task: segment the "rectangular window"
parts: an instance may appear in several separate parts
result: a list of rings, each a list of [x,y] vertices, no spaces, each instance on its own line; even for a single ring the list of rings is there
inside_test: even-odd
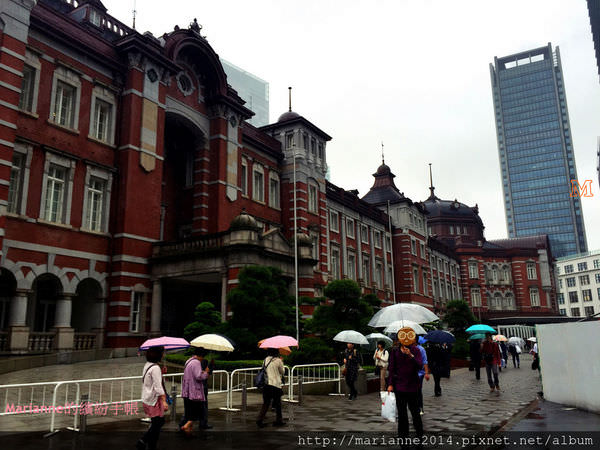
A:
[[[286,134],[286,149],[292,149],[294,141],[294,137],[292,133],[288,133],[290,134]]]
[[[564,294],[562,293],[558,293],[558,303],[559,305],[563,305],[565,302],[564,298]]]
[[[563,308],[559,309],[559,314],[562,315],[566,315],[566,309],[561,309]]]
[[[362,263],[362,276],[364,283],[368,285],[370,282],[370,261],[368,256],[364,255],[363,254]]]
[[[391,250],[391,237],[388,235],[387,234],[385,238],[386,246],[386,251],[390,252]]]
[[[592,301],[592,293],[591,289],[586,289],[582,290],[582,299],[585,303],[586,302]]]
[[[340,266],[339,249],[336,247],[332,246],[331,249],[331,271],[332,277],[336,280],[340,278]]]
[[[303,148],[306,150],[310,149],[309,148],[308,138],[308,134],[307,133],[303,133],[303,139],[302,144],[303,142]]]
[[[539,293],[537,288],[530,288],[530,298],[531,306],[540,306],[540,302]]]
[[[454,235],[454,228],[453,226],[449,226],[449,233],[450,235]]]
[[[565,265],[564,268],[565,273],[573,273],[573,265]]]
[[[95,177],[91,177],[87,189],[87,208],[83,227],[89,230],[99,232],[104,231],[103,228],[105,209],[105,201],[106,181]]]
[[[261,168],[259,171],[255,169],[253,175],[253,199],[259,202],[264,202],[264,175]]]
[[[33,103],[35,87],[36,71],[34,67],[25,64],[23,70],[23,76],[21,88],[21,94],[19,100],[19,109],[30,112],[33,112]]]
[[[346,218],[346,234],[348,238],[350,238],[354,239],[355,237],[355,223],[354,219],[350,218]]]
[[[580,262],[582,263],[578,263],[578,271],[583,271],[587,270],[587,262]]]
[[[376,248],[381,248],[382,246],[381,236],[381,232],[379,230],[375,230],[374,233],[374,244]]]
[[[316,141],[313,137],[311,140],[311,154],[314,156],[316,156]]]
[[[354,253],[348,253],[347,268],[347,275],[349,279],[356,280],[356,257]]]
[[[317,186],[313,185],[314,184],[309,184],[308,187],[308,209],[310,212],[317,213],[318,211],[318,191]]]
[[[280,208],[280,191],[279,178],[275,175],[270,175],[269,194],[269,206],[273,208]]]
[[[56,84],[55,98],[53,116],[53,121],[58,124],[70,128],[74,128],[75,118],[75,104],[77,88],[57,79]]]
[[[21,207],[23,183],[26,155],[13,150],[13,156],[12,165],[10,173],[10,177],[8,197],[8,204],[7,208],[8,212],[16,214],[20,213]]]
[[[595,269],[596,269],[600,268],[600,259],[596,259],[594,260],[593,261],[593,265]]]
[[[590,284],[589,275],[581,275],[583,276],[579,276],[579,281],[581,286],[585,286]]]
[[[423,293],[426,297],[428,295],[427,282],[427,273],[425,272],[423,272]]]
[[[324,145],[321,143],[319,143],[318,148],[318,157],[321,159],[325,158],[324,157]]]
[[[584,306],[585,316],[593,316],[594,314],[594,307],[592,306],[586,306],[585,308]]]
[[[106,142],[112,142],[112,123],[113,105],[103,100],[96,98],[92,125],[92,135],[95,139]]]
[[[600,284],[600,273],[596,273],[598,274],[595,274],[595,282]]]
[[[415,268],[413,270],[413,288],[415,293],[419,293],[419,277],[418,270],[419,269]]]
[[[361,241],[368,244],[369,242],[368,230],[368,226],[363,224],[361,224]]]
[[[140,292],[133,292],[131,301],[130,322],[130,332],[140,332],[140,315],[142,307],[142,304],[144,293]]]
[[[533,280],[537,279],[536,267],[535,263],[527,263],[527,275],[529,280]]]
[[[46,184],[46,198],[43,218],[49,222],[64,223],[63,213],[65,200],[65,195],[67,175],[67,169],[50,163]]]
[[[413,239],[411,239],[411,253],[416,256],[417,254],[417,250],[416,241]]]
[[[481,306],[481,300],[480,289],[478,288],[471,288],[471,300],[472,306],[479,307]]]
[[[426,259],[425,250],[425,245],[422,243],[420,243],[420,256],[422,259]]]
[[[571,308],[571,315],[574,317],[579,317],[580,315],[580,308],[576,307],[577,308]]]
[[[561,279],[559,279],[559,289],[562,289],[563,287],[563,280]]]
[[[383,288],[383,267],[381,262],[376,262],[375,269],[375,281],[378,288]]]
[[[576,303],[580,300],[578,298],[578,294],[576,291],[572,291],[568,293],[569,295],[569,301],[572,303]]]
[[[567,287],[575,287],[576,283],[576,281],[575,277],[569,277],[565,279],[567,280],[566,281]]]
[[[247,197],[248,193],[248,167],[247,163],[245,159],[242,159],[241,170],[241,184],[240,186],[242,195]]]
[[[339,215],[337,211],[330,211],[330,230],[335,232],[339,232]]]

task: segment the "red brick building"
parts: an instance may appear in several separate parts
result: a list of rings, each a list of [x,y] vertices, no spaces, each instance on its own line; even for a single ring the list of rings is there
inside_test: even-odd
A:
[[[396,189],[390,169],[383,164],[377,171],[373,188],[363,199],[326,181],[326,144],[332,137],[305,118],[289,110],[276,123],[257,129],[245,121],[253,114],[228,83],[217,54],[202,35],[196,22],[158,37],[139,33],[109,15],[100,0],[6,0],[0,4],[0,351],[16,352],[83,349],[96,346],[135,347],[150,334],[180,334],[198,301],[210,300],[227,316],[226,293],[237,284],[239,270],[250,263],[277,266],[292,283],[294,278],[294,246],[298,248],[298,295],[319,297],[329,280],[345,277],[357,280],[365,292],[375,293],[384,304],[410,300],[442,311],[444,302],[473,287],[467,272],[469,258],[480,260],[482,277],[484,265],[509,260],[517,306],[527,304],[519,299],[534,285],[520,286],[529,260],[541,264],[540,248],[507,247],[514,244],[490,243],[468,246],[431,236],[427,229],[431,204],[412,202]],[[543,303],[547,289],[540,264],[538,290]],[[509,286],[494,284],[492,292],[506,296]],[[310,316],[313,307],[302,305],[302,313]]]

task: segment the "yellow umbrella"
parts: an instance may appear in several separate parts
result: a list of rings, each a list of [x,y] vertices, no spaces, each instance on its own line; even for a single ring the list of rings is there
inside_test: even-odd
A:
[[[504,342],[508,341],[508,337],[507,339],[504,335],[498,334],[499,335],[494,335],[493,338],[494,341],[503,342]]]

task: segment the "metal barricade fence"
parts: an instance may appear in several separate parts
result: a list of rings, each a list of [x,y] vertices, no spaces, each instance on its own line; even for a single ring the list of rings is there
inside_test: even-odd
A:
[[[34,407],[38,409],[42,406],[46,406],[46,402],[52,398],[55,386],[61,381],[55,381],[53,382],[44,382],[17,384],[0,385],[0,399],[4,398],[4,404],[0,412],[0,416],[6,416],[20,414],[31,414]]]
[[[332,382],[337,382],[337,393],[341,394],[341,369],[339,363],[323,363],[321,364],[315,364],[297,365],[292,367],[291,372],[288,394],[288,401],[293,402],[295,401],[293,391],[294,385],[298,385],[298,376],[302,374],[302,381],[303,385],[310,384]]]
[[[219,409],[230,411],[239,411],[239,408],[233,408],[233,392],[241,392],[244,384],[247,390],[258,390],[254,385],[254,379],[262,367],[263,366],[249,368],[236,369],[231,372],[230,377],[229,390],[226,407],[222,407]],[[283,387],[288,386],[290,377],[290,370],[289,366],[284,366]]]

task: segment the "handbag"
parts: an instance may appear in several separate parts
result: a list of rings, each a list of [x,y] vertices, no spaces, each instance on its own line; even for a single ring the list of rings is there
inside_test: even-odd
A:
[[[397,411],[396,404],[396,400],[394,392],[389,392],[381,391],[380,394],[382,405],[381,416],[391,422],[395,422],[396,420]]]
[[[341,368],[341,372],[342,376],[345,376],[347,372],[347,369],[345,365],[344,364]]]
[[[261,389],[265,386],[267,381],[267,377],[266,370],[267,368],[275,358],[276,357],[272,357],[272,358],[266,366],[265,367],[265,363],[263,360],[263,365],[262,367],[257,374],[254,379],[254,385],[257,389]]]
[[[522,351],[519,345],[516,345],[515,348],[517,354],[521,354],[522,352]]]

